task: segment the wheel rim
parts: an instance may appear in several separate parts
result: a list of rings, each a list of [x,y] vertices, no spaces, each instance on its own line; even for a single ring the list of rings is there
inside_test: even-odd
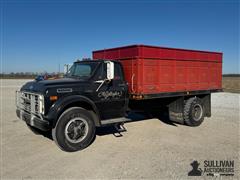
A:
[[[199,104],[195,104],[193,107],[192,111],[193,119],[196,121],[198,121],[202,118],[203,112],[202,106]]]
[[[87,136],[89,128],[88,125],[87,121],[85,119],[78,117],[77,118],[71,119],[67,124],[65,127],[65,136],[68,141],[72,143],[78,143],[80,142]]]

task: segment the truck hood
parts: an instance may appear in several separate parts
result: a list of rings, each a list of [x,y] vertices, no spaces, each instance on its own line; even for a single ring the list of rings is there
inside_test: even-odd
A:
[[[62,88],[75,87],[77,84],[79,88],[79,83],[83,84],[86,83],[87,83],[87,81],[71,78],[64,78],[60,79],[50,80],[36,81],[32,81],[28,82],[22,86],[21,91],[36,92],[40,93],[44,93],[47,89],[58,88]]]

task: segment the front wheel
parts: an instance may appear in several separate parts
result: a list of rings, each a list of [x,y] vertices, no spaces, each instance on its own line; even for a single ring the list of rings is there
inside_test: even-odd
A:
[[[84,149],[85,148],[91,143],[94,138],[95,134],[95,125],[92,118],[91,113],[89,111],[79,107],[72,107],[63,112],[63,113],[58,120],[57,125],[53,128],[52,132],[52,136],[55,142],[63,151],[72,152]]]

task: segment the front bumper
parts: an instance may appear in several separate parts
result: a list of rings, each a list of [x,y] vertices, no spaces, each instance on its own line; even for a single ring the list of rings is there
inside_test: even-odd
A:
[[[38,117],[32,114],[26,112],[26,111],[19,109],[18,110],[17,108],[16,113],[18,117],[19,118],[24,121],[28,124],[41,130],[46,131],[50,129],[50,124],[49,122]]]

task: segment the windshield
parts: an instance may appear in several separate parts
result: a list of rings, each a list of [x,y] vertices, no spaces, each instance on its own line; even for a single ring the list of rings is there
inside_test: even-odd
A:
[[[94,72],[96,68],[99,63],[93,62],[84,62],[82,63],[73,63],[75,64],[71,67],[66,75],[68,77],[72,77],[85,78],[89,78],[93,75],[93,71]]]

